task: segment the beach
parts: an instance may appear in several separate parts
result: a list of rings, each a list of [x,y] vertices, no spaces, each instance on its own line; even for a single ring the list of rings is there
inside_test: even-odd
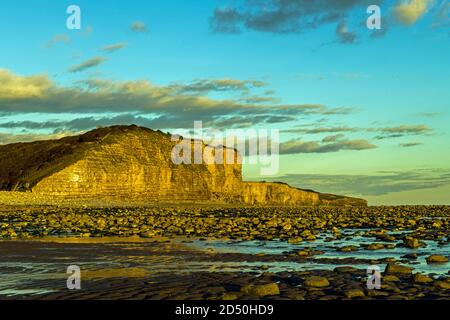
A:
[[[0,215],[0,250],[2,258],[0,262],[0,299],[120,299],[187,300],[286,299],[292,300],[339,299],[447,299],[450,295],[450,249],[449,228],[450,206],[350,207],[204,207],[145,206],[133,207],[21,206],[1,206]],[[81,290],[67,289],[67,267],[77,265],[81,271]],[[367,284],[369,275],[366,269],[377,265],[381,269],[380,289],[369,289]]]

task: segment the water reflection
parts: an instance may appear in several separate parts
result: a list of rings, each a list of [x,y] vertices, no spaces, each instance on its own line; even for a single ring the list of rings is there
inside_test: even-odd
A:
[[[336,239],[329,233],[320,234],[316,241],[294,244],[279,240],[263,241],[206,240],[178,238],[169,242],[165,239],[144,239],[136,237],[126,238],[89,238],[55,237],[36,239],[25,241],[0,241],[1,260],[0,265],[0,297],[20,296],[41,294],[65,289],[67,277],[66,271],[68,266],[74,264],[81,267],[83,280],[92,280],[110,278],[122,278],[133,279],[157,277],[162,274],[180,274],[198,272],[271,272],[317,270],[333,270],[336,266],[349,265],[338,260],[347,258],[376,260],[388,258],[394,258],[402,263],[411,265],[415,271],[430,274],[446,274],[449,270],[449,263],[428,265],[425,260],[428,255],[435,254],[450,256],[449,242],[426,241],[427,247],[416,249],[397,247],[392,249],[366,250],[363,246],[374,242],[389,244],[399,244],[399,240],[387,242],[365,235],[368,230],[342,230],[343,237]],[[311,260],[287,261],[283,259],[287,254],[305,248],[324,252]],[[349,245],[357,246],[359,250],[351,252],[339,252],[338,248]],[[365,270],[367,264],[356,261],[350,265]],[[404,260],[403,255],[416,253],[418,258],[414,260]],[[268,255],[276,256],[269,260],[257,258]],[[237,254],[231,257],[224,258],[225,254]],[[391,234],[400,233],[405,231],[390,231]]]

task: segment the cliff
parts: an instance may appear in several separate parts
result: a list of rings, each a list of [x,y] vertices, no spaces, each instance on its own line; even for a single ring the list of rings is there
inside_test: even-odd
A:
[[[174,164],[171,158],[172,149],[179,142],[171,141],[170,135],[149,129],[135,126],[115,126],[93,130],[85,134],[55,140],[13,144],[0,146],[0,191],[27,191],[42,195],[66,198],[108,198],[154,202],[216,202],[258,205],[366,205],[365,200],[331,195],[324,195],[313,191],[294,188],[282,183],[268,183],[242,182],[242,171],[240,163],[230,164]],[[236,150],[223,148],[223,153],[232,152],[234,157],[238,157]],[[203,151],[209,146],[199,142]],[[195,144],[190,140],[184,140],[188,143]]]

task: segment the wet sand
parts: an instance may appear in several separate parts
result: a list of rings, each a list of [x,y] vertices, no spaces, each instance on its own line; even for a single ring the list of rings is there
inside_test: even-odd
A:
[[[449,232],[449,207],[404,207],[344,208],[281,208],[173,209],[126,208],[119,209],[11,208],[0,210],[0,228],[2,235],[0,242],[0,299],[222,299],[226,300],[245,299],[450,299],[450,262],[429,262],[431,255],[446,258],[450,257]],[[366,268],[371,265],[378,265],[382,271],[381,290],[368,290]],[[66,286],[68,265],[78,265],[81,269],[81,290],[69,290]],[[107,221],[102,228],[102,218]]]

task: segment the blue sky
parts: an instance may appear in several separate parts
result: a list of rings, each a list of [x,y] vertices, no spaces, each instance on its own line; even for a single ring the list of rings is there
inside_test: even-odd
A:
[[[368,1],[242,0],[200,1],[19,1],[2,1],[0,16],[0,37],[3,41],[0,53],[0,138],[2,143],[55,137],[87,130],[99,125],[136,123],[169,130],[187,126],[190,120],[202,120],[214,127],[222,120],[238,115],[241,122],[246,116],[255,128],[270,127],[282,130],[282,142],[292,141],[284,147],[279,174],[274,180],[284,179],[295,185],[330,192],[364,196],[371,204],[426,203],[450,203],[450,144],[449,140],[450,74],[450,6],[448,1],[428,0]],[[380,4],[383,34],[376,37],[365,26],[367,4]],[[74,3],[81,8],[82,30],[68,30],[66,8]],[[245,166],[245,177],[258,180],[258,167]],[[241,113],[250,103],[241,101],[252,98],[261,99],[251,104],[257,113]],[[114,45],[118,50],[111,53],[101,49]],[[159,112],[162,116],[159,121],[151,121]],[[143,30],[132,30],[137,22]]]

